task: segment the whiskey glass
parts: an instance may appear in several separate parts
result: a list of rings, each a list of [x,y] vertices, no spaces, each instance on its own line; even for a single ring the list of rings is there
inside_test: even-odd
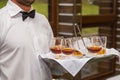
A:
[[[62,53],[66,55],[71,55],[74,51],[73,42],[73,38],[64,38],[63,42]]]
[[[53,43],[50,47],[51,52],[54,53],[56,58],[60,58],[62,50],[62,47],[63,37],[55,37],[53,41]]]
[[[102,50],[103,46],[103,43],[100,36],[88,36],[90,37],[86,37],[84,38],[86,49],[88,50],[88,54],[89,53],[95,54]]]

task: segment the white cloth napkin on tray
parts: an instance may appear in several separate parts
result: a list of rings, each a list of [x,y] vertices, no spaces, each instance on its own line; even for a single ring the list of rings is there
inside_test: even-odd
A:
[[[51,60],[52,59],[53,60],[59,64],[65,69],[73,76],[75,76],[87,62],[91,59],[92,59],[92,57],[88,58],[81,58],[71,57],[73,56],[69,57],[71,56],[67,56],[61,59],[57,59],[53,58],[56,56],[52,53],[48,53],[47,55],[42,55],[42,58],[43,56],[45,60],[47,57],[47,60]],[[51,61],[51,62],[52,62],[53,61]]]
[[[120,55],[119,51],[115,50],[117,49],[111,48],[110,49],[106,49],[106,54],[103,56],[89,56],[78,58],[72,56],[64,57],[60,59],[55,59],[55,57],[56,55],[51,52],[43,55],[42,53],[41,57],[44,59],[51,60],[57,62],[59,64],[67,71],[73,76],[75,76],[82,68],[87,62],[93,58],[102,57],[111,55],[115,55],[118,56],[119,60],[120,60]],[[120,61],[119,62],[120,65]],[[54,65],[53,66],[54,68]]]

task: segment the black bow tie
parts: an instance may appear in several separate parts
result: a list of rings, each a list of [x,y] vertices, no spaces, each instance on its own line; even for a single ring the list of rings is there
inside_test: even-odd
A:
[[[22,17],[23,21],[28,17],[33,18],[35,17],[35,10],[30,11],[29,13],[27,12],[19,12],[22,13]]]

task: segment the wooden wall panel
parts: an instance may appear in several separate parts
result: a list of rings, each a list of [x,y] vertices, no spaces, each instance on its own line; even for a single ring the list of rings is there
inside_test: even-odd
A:
[[[100,13],[102,14],[106,14],[113,13],[113,1],[115,0],[100,0]]]
[[[107,35],[108,39],[108,44],[107,42],[108,47],[112,47],[116,48],[116,35],[115,37],[116,33],[115,29],[116,30],[115,28],[117,27],[115,26],[116,24],[116,20],[115,22],[116,18],[115,14],[113,13],[116,13],[115,10],[116,12],[115,8],[116,10],[116,5],[115,5],[117,2],[117,0],[100,0],[100,14],[104,15],[104,14],[108,15],[106,14],[110,14],[114,15],[113,18],[115,18],[112,22],[108,22],[109,25],[110,23],[110,25],[102,27],[99,28],[99,34],[102,34]],[[104,21],[104,18],[103,19]]]
[[[80,4],[81,0],[57,0],[57,22],[58,36],[62,34],[64,36],[71,36],[69,35],[73,36],[74,32],[73,34],[73,26],[76,20],[77,13],[78,15],[81,11],[81,2]]]
[[[120,0],[117,0],[118,4],[117,2],[117,21],[116,24],[117,22],[116,29],[116,47],[120,52]]]

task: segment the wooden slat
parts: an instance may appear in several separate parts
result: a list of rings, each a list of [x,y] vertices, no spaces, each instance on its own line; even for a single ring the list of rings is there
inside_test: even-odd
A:
[[[66,22],[73,23],[74,21],[74,17],[72,16],[59,16],[59,22]]]
[[[118,15],[117,17],[118,23],[120,20],[120,15]]]
[[[74,11],[73,12],[73,7],[72,6],[68,6],[64,7],[65,6],[60,6],[59,9],[59,13],[73,13]]]
[[[74,13],[74,7],[72,6],[59,6],[59,13]],[[76,13],[80,13],[80,10],[81,6],[76,6]]]
[[[114,1],[112,0],[100,0],[100,3],[112,3]]]
[[[120,51],[120,42],[118,45],[116,42],[116,46],[119,51]]]
[[[74,3],[75,0],[59,0],[59,3]],[[76,0],[76,3],[80,3],[81,0]]]
[[[65,7],[68,6],[69,7],[70,6],[71,7],[75,5],[72,3],[60,3],[57,5]]]
[[[117,6],[120,7],[120,3],[119,2]]]
[[[100,13],[103,14],[113,13],[113,5],[114,7],[112,0],[100,0]]]
[[[59,25],[59,28],[58,28],[60,32],[70,32],[71,33],[72,32],[73,34],[73,26],[71,26]]]
[[[117,11],[119,16],[120,11],[120,6],[117,10],[119,11]]]
[[[111,7],[112,5],[112,3],[102,3],[101,2],[100,7]]]
[[[119,41],[120,41],[120,37],[117,37],[116,40]]]
[[[59,22],[58,25],[62,25],[65,26],[63,25],[68,26],[72,26],[73,24],[74,23],[69,23]]]
[[[59,31],[58,34],[58,36],[71,37],[75,36],[74,35],[74,34],[75,33],[71,32]]]
[[[120,28],[117,28],[116,32],[120,37]]]
[[[100,8],[100,13],[103,14],[108,14],[113,13],[113,9],[111,8],[106,8],[102,7],[104,8]]]
[[[118,21],[117,24],[117,28],[120,28],[120,21]]]
[[[102,27],[99,28],[99,34],[100,32],[102,36],[102,34],[107,35],[107,34],[111,35],[111,28],[110,28],[106,26]]]
[[[116,19],[115,15],[112,15],[108,14],[107,15],[103,15],[95,16],[97,15],[88,16],[90,15],[86,16],[82,16],[82,18],[83,27],[88,26],[94,26],[98,25],[96,26],[103,25],[109,25],[113,24]],[[80,18],[81,16],[77,16],[76,18],[78,19],[76,20],[80,22],[81,21]]]

